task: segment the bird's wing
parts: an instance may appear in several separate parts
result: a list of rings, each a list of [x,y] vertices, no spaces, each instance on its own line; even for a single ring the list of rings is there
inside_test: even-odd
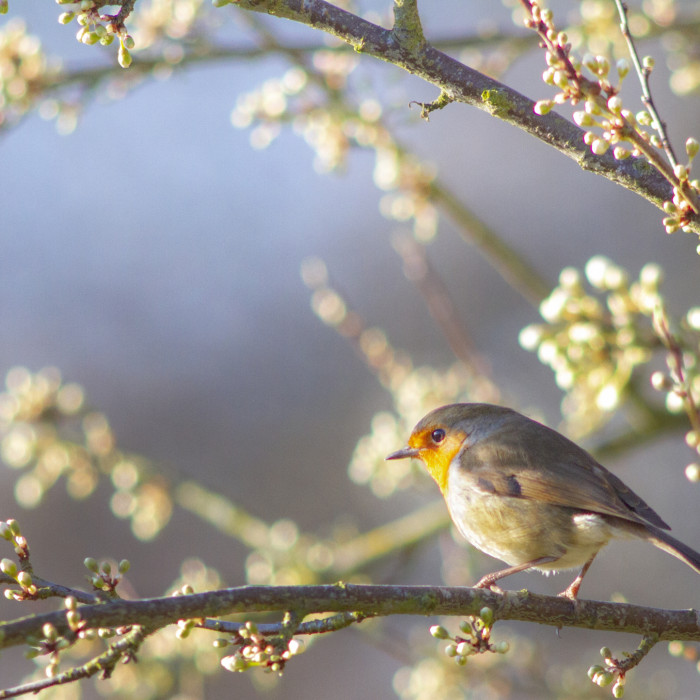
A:
[[[461,473],[468,478],[475,489],[500,495],[530,499],[618,517],[643,524],[650,523],[660,528],[671,529],[660,516],[618,478],[601,465],[583,449],[560,434],[538,423],[529,421],[518,426],[518,430],[495,431],[490,437],[470,445],[468,438],[459,456]]]

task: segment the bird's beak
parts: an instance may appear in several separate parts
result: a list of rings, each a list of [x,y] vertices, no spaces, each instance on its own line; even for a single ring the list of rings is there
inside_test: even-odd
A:
[[[390,460],[419,457],[419,450],[416,448],[412,448],[407,446],[388,455],[385,459]]]

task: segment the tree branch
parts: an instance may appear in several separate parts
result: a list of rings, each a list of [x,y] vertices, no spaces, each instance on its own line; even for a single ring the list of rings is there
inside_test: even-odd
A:
[[[334,585],[290,586],[245,586],[196,594],[129,601],[117,600],[78,608],[81,630],[142,625],[152,630],[185,619],[195,619],[241,613],[298,611],[301,617],[314,613],[360,612],[362,616],[411,615],[475,615],[486,605],[493,610],[494,620],[514,620],[538,623],[555,627],[572,627],[658,636],[659,640],[700,641],[700,614],[695,610],[665,610],[625,604],[580,600],[575,603],[564,598],[538,595],[525,591],[497,594],[488,590],[460,587],[361,585],[339,583]],[[25,644],[28,636],[41,637],[43,626],[50,622],[61,636],[74,634],[66,621],[66,611],[61,611],[26,617],[0,625],[0,649]]]
[[[609,152],[602,156],[594,156],[583,141],[584,131],[554,112],[541,116],[533,113],[534,102],[509,87],[470,68],[426,43],[417,48],[398,41],[394,32],[371,23],[324,0],[236,0],[235,5],[243,9],[286,18],[333,35],[353,46],[357,51],[391,63],[433,84],[453,100],[471,105],[523,130],[556,149],[579,164],[582,169],[594,172],[638,194],[662,209],[664,201],[671,199],[672,189],[664,177],[641,159],[616,160]],[[691,225],[693,231],[700,232],[700,223],[694,220]]]

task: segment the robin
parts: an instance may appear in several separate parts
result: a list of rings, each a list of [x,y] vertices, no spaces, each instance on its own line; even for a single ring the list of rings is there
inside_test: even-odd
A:
[[[463,536],[476,548],[510,565],[480,578],[476,586],[498,590],[494,583],[507,576],[530,568],[547,573],[581,567],[576,579],[560,594],[575,601],[584,577],[599,550],[613,538],[640,538],[680,559],[700,574],[700,554],[668,534],[669,526],[642,499],[580,447],[557,432],[511,409],[494,405],[473,403],[447,405],[430,412],[413,429],[407,446],[389,455],[386,459],[418,458],[422,461],[442,492],[452,519]]]

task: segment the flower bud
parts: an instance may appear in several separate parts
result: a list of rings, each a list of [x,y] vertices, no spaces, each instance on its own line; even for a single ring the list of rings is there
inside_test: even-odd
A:
[[[593,126],[595,122],[592,116],[588,113],[584,111],[577,111],[573,113],[573,119],[578,125],[582,127],[586,127]]]
[[[118,55],[118,59],[119,65],[123,68],[128,68],[131,64],[133,59],[131,55],[127,49],[123,45],[119,47]]]
[[[601,156],[605,154],[610,146],[604,139],[598,138],[592,142],[591,147],[591,151],[596,155]]]
[[[18,570],[15,562],[7,558],[3,558],[0,562],[0,570],[8,576],[14,578],[17,576]]]
[[[687,169],[685,165],[681,164],[674,165],[674,173],[676,177],[680,180],[687,179]]]
[[[614,95],[608,99],[607,103],[608,109],[615,114],[619,114],[622,108],[622,100],[618,95]]]
[[[629,73],[630,67],[629,60],[622,58],[617,61],[616,66],[619,78],[622,79]]]
[[[442,640],[449,638],[449,634],[447,630],[443,626],[439,625],[434,625],[430,627],[430,633],[434,638]]]

